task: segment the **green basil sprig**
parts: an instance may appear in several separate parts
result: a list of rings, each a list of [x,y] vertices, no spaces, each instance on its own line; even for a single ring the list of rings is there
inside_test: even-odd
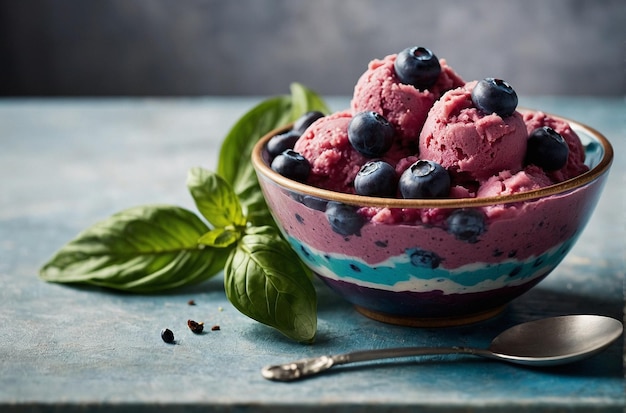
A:
[[[214,229],[205,234],[197,241],[209,248],[229,248],[229,255],[224,267],[224,288],[229,301],[241,312],[251,318],[277,329],[286,335],[298,341],[308,342],[314,339],[317,325],[316,312],[316,293],[310,278],[310,272],[290,246],[281,236],[276,228],[269,226],[240,225],[245,221],[239,201],[232,187],[218,175],[201,168],[194,168],[189,172],[188,187],[200,211],[205,218],[214,225]]]
[[[270,131],[296,119],[307,111],[316,110],[328,113],[328,109],[318,95],[301,85],[292,83],[290,96],[279,96],[262,102],[247,113],[234,125],[222,144],[217,173],[196,167],[188,172],[187,185],[201,217],[184,208],[168,205],[152,205],[135,207],[117,213],[82,232],[58,251],[40,270],[40,277],[48,282],[89,284],[137,293],[152,293],[205,281],[223,270],[225,292],[234,307],[249,317],[274,328],[296,341],[309,342],[314,339],[317,326],[315,290],[311,282],[309,271],[277,230],[269,212],[250,161],[252,148],[258,139]]]

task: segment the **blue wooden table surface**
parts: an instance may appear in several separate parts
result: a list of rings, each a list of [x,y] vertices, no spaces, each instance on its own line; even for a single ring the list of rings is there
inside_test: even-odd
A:
[[[206,98],[186,99],[138,99],[0,100],[0,411],[159,411],[170,412],[225,411],[450,412],[622,412],[625,408],[623,353],[623,338],[593,359],[563,367],[534,369],[463,356],[441,356],[339,368],[331,373],[296,383],[274,383],[261,378],[262,366],[310,356],[369,348],[404,346],[487,346],[494,336],[513,324],[542,317],[574,313],[601,314],[623,319],[625,262],[626,105],[623,99],[523,97],[520,104],[578,120],[600,130],[614,143],[616,157],[609,180],[594,215],[574,249],[546,280],[511,304],[495,319],[473,325],[446,329],[398,327],[366,319],[319,283],[319,331],[314,345],[299,345],[238,313],[225,298],[221,275],[196,287],[155,295],[131,295],[94,288],[49,284],[38,279],[38,268],[58,249],[81,230],[121,209],[142,204],[169,203],[194,208],[185,186],[187,170],[195,165],[215,169],[219,145],[233,123],[260,98]],[[185,325],[188,319],[203,321],[207,327],[219,325],[221,329],[194,336]],[[175,331],[177,345],[166,345],[159,336],[165,326]],[[348,98],[328,98],[333,109],[347,108]]]

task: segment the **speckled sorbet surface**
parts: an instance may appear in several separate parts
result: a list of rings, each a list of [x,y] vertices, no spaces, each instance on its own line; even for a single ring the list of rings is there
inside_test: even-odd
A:
[[[383,60],[376,59],[370,62],[367,70],[360,77],[355,86],[351,107],[353,113],[365,111],[374,111],[384,116],[395,126],[401,141],[406,146],[414,145],[425,121],[429,110],[435,101],[439,99],[444,92],[464,85],[465,83],[461,78],[447,63],[444,59],[440,59],[441,71],[436,83],[428,90],[419,90],[412,86],[400,83],[395,75],[394,66],[397,54],[386,56]]]
[[[469,82],[464,86],[448,92],[433,105],[419,137],[419,158],[432,160],[440,164],[461,181],[469,180],[480,181],[488,178],[501,171],[511,171],[516,172],[522,169],[526,151],[527,129],[521,114],[517,111],[510,116],[503,118],[494,113],[487,115],[480,112],[472,103],[471,92],[477,82]]]

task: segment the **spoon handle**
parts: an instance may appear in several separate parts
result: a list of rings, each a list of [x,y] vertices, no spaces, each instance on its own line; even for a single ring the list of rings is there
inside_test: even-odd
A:
[[[266,379],[278,381],[293,381],[324,372],[334,366],[352,363],[392,358],[409,357],[427,355],[458,354],[468,354],[487,357],[493,357],[493,354],[487,350],[476,349],[464,347],[402,347],[400,348],[395,348],[368,350],[358,351],[330,356],[328,355],[317,357],[298,360],[289,363],[267,366],[262,369],[262,374]]]

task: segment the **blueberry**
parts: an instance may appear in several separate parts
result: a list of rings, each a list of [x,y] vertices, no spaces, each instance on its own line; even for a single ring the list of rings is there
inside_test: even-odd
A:
[[[271,164],[271,169],[290,179],[301,182],[305,182],[309,175],[311,167],[308,161],[300,154],[294,150],[288,149],[275,157]]]
[[[327,201],[313,196],[309,196],[307,195],[302,197],[301,203],[308,207],[308,208],[320,211],[325,211],[327,205]]]
[[[423,267],[433,269],[438,268],[442,260],[436,253],[418,248],[413,248],[411,249],[407,249],[406,251],[410,258],[411,264],[418,267]]]
[[[356,114],[351,120],[348,126],[348,138],[351,144],[358,152],[367,157],[372,158],[379,157],[389,150],[393,142],[394,130],[393,126],[383,116],[376,112],[372,111],[364,111]]]
[[[490,78],[485,78],[477,83],[472,91],[471,96],[472,101],[475,107],[487,114],[495,113],[501,117],[506,117],[511,115],[515,112],[518,102],[518,98],[516,93],[512,87],[506,82],[500,79]]]
[[[329,202],[325,214],[332,228],[336,233],[347,236],[348,235],[355,235],[360,236],[360,230],[365,222],[364,218],[358,214],[355,207],[337,202]]]
[[[484,232],[486,227],[484,214],[480,211],[475,209],[460,209],[453,212],[447,219],[447,231],[455,236],[457,239],[471,243],[475,243],[478,241],[478,237]]]
[[[389,164],[383,161],[370,161],[363,165],[356,176],[354,182],[354,186],[357,194],[361,195],[381,197],[392,197],[396,195],[397,181],[395,169]]]
[[[561,135],[550,127],[545,126],[538,128],[531,132],[527,141],[526,164],[534,164],[540,167],[546,171],[554,171],[560,169],[565,166],[569,155],[569,147]]]
[[[422,47],[411,47],[404,50],[398,54],[394,63],[395,72],[401,83],[411,85],[420,90],[424,90],[430,88],[437,80],[441,72],[441,67],[438,59],[429,49]]]
[[[321,118],[324,117],[324,113],[317,111],[309,111],[296,120],[293,126],[293,130],[302,134],[312,123]]]
[[[296,142],[302,134],[292,129],[286,132],[273,136],[268,142],[266,147],[267,151],[272,158],[277,156],[283,152],[288,149],[293,149]]]
[[[446,169],[436,162],[428,160],[418,160],[403,172],[400,178],[399,183],[400,192],[404,198],[441,198],[449,195],[450,187],[450,177]]]
[[[328,201],[312,196],[306,195],[291,191],[288,191],[289,196],[294,200],[298,202],[311,209],[323,212],[325,212]]]
[[[169,329],[166,328],[161,331],[161,337],[164,342],[169,343],[174,343],[175,340],[173,332]]]

